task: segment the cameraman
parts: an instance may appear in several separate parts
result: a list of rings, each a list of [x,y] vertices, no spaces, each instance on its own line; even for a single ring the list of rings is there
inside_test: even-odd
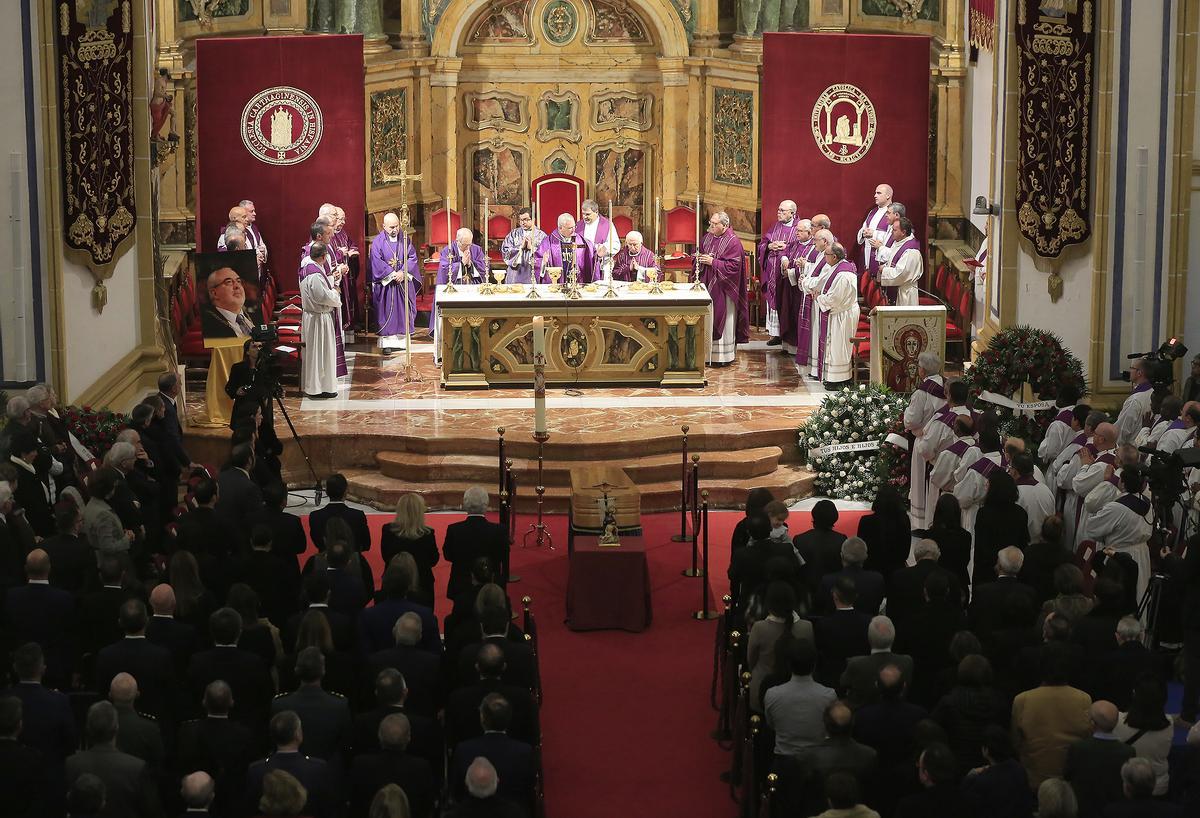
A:
[[[262,341],[246,340],[243,360],[232,366],[225,391],[234,401],[231,413],[230,429],[235,429],[239,426],[248,424],[256,427],[255,454],[260,457],[277,458],[282,452],[282,445],[275,433],[273,417],[273,398],[277,391],[277,375],[273,370],[269,351],[264,356]]]
[[[1159,365],[1159,361],[1153,361],[1143,357],[1136,360],[1130,365],[1130,382],[1133,392],[1125,401],[1115,422],[1119,432],[1117,441],[1118,445],[1133,444],[1140,430],[1147,425],[1151,412],[1152,386],[1151,369]]]

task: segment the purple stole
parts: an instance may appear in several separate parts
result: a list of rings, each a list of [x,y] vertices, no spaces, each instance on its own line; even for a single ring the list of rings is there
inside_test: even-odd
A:
[[[815,303],[800,285],[802,280],[798,278],[797,287],[800,291],[800,302],[797,321],[797,349],[795,360],[800,366],[807,366],[811,342],[812,320],[812,313]],[[810,240],[804,250],[802,257],[806,261],[816,263],[820,253],[814,243]],[[819,273],[821,268],[819,265],[810,276]]]
[[[1028,476],[1021,476],[1015,481],[1017,486],[1027,485],[1032,486],[1037,485],[1036,476],[1030,475]]]
[[[1063,408],[1054,419],[1054,420],[1065,424],[1069,426],[1073,415],[1073,407],[1071,408]]]
[[[329,267],[329,257],[326,255],[323,266],[306,255],[304,260],[301,265],[298,275],[298,281],[304,279],[307,275],[319,272],[329,275],[333,272]]]
[[[336,309],[330,312],[334,317],[334,324],[336,355],[336,374],[339,378],[348,374],[344,344],[344,334],[342,318],[340,309]],[[321,270],[331,290],[338,290],[332,280],[331,274]]]
[[[1133,390],[1131,394],[1137,394],[1148,391],[1152,389],[1152,384],[1148,383],[1143,383]]]
[[[828,339],[828,328],[830,312],[826,311],[820,311],[819,359],[817,363],[817,378],[823,381],[824,371],[824,364]],[[841,271],[856,273],[855,264],[844,259],[834,267],[822,289],[822,294],[828,294]],[[814,303],[814,309],[819,311],[819,307]]]
[[[1115,455],[1112,450],[1108,450],[1096,457],[1095,462],[1115,465]],[[1078,531],[1084,505],[1083,498],[1081,498],[1077,505],[1075,515],[1075,528],[1078,533]],[[1084,446],[1095,454],[1099,452],[1095,448],[1094,443],[1090,443]]]
[[[1178,430],[1187,428],[1182,420],[1176,420],[1169,425],[1165,431]]]
[[[762,286],[766,303],[770,309],[777,309],[776,294],[778,283],[780,267],[779,260],[784,251],[774,251],[767,248],[768,244],[774,241],[785,241],[794,231],[793,226],[777,221],[764,236],[759,246],[760,266],[764,280],[760,282]]]
[[[985,452],[980,458],[971,465],[970,469],[978,473],[986,479],[991,472],[999,468],[1007,468],[1008,463],[1001,453],[1001,462],[997,463],[986,456],[995,452]]]
[[[930,378],[925,378],[917,388],[918,390],[931,395],[936,398],[946,400],[946,394],[943,385],[936,383]]]
[[[876,253],[873,247],[864,240],[864,248],[868,269],[872,277],[878,279],[879,272],[879,261]],[[885,230],[887,226],[887,208],[885,207],[874,224],[867,224],[876,231]],[[874,209],[868,211],[864,218],[864,223]]]
[[[1150,512],[1151,506],[1150,502],[1140,495],[1126,493],[1117,499],[1115,502],[1122,505],[1139,516],[1144,517]]]
[[[960,413],[954,412],[955,407],[946,404],[936,412],[935,419],[952,429]]]
[[[975,445],[971,442],[966,440],[957,440],[949,446],[948,446],[946,450],[952,453],[961,460],[967,451]]]

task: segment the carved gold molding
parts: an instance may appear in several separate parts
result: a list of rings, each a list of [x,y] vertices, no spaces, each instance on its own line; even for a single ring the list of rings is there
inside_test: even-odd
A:
[[[590,125],[596,131],[614,130],[619,131],[626,129],[642,132],[648,131],[653,125],[654,96],[648,93],[638,94],[625,91],[613,91],[593,95],[590,100]]]
[[[528,132],[530,125],[527,97],[498,90],[492,90],[483,93],[469,92],[463,95],[464,113],[464,123],[468,129],[476,131],[490,129],[523,133]],[[476,103],[494,103],[495,107],[487,106],[481,111]],[[509,115],[515,111],[516,118],[515,122]]]
[[[562,91],[557,86],[554,91],[546,91],[538,101],[539,127],[535,137],[540,141],[547,142],[560,139],[575,143],[581,141],[581,132],[579,126],[581,103],[579,95],[573,91]],[[569,121],[566,129],[550,129],[550,108],[552,103],[560,104],[565,102],[570,103]]]

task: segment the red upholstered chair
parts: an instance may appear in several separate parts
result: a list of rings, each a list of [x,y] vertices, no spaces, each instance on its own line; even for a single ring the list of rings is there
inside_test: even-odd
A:
[[[513,228],[511,218],[502,214],[492,214],[487,221],[488,246],[487,251],[489,260],[495,262],[502,261],[500,249],[504,239]]]
[[[581,214],[581,204],[585,197],[586,187],[584,180],[567,174],[547,174],[531,181],[531,200],[534,206],[538,226],[548,234],[556,230],[558,216],[563,213],[569,213],[578,221]]]
[[[696,242],[697,214],[696,209],[684,205],[680,205],[664,213],[663,233],[662,238],[664,256],[663,267],[668,270],[691,270],[693,266],[692,259],[683,255],[687,247],[694,247]],[[667,252],[672,245],[676,248],[672,252]]]
[[[423,261],[422,265],[423,277],[423,283],[426,289],[430,288],[435,280],[439,264],[441,249],[449,244],[462,226],[462,216],[458,212],[444,208],[440,208],[429,213],[426,222],[426,238],[432,252],[431,256]]]
[[[612,219],[613,225],[616,230],[618,235],[623,239],[630,232],[636,229],[633,220],[629,216],[622,214],[615,214]],[[651,241],[654,239],[651,236]]]

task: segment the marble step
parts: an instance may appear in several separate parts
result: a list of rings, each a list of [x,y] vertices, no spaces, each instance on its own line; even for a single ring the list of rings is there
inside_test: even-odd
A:
[[[376,460],[382,475],[401,480],[439,481],[475,481],[487,486],[498,485],[498,458],[494,455],[463,455],[429,456],[415,453],[389,451],[378,453]],[[607,461],[622,467],[636,485],[681,480],[681,456],[677,452],[630,459],[626,457],[609,458],[599,457],[583,460],[546,460],[543,469],[543,483],[548,486],[569,486],[572,469]],[[758,477],[770,474],[778,468],[782,454],[780,447],[760,447],[738,451],[698,452],[701,478],[725,479]],[[510,456],[519,485],[531,487],[537,483],[537,460]]]
[[[394,509],[397,500],[403,493],[416,492],[423,496],[430,511],[461,509],[463,491],[476,483],[469,481],[449,481],[425,482],[397,479],[373,470],[350,470],[345,472],[349,485],[349,495],[353,500],[387,511]],[[779,499],[799,499],[811,494],[814,475],[798,465],[783,464],[767,475],[739,478],[710,478],[701,480],[701,489],[709,492],[710,508],[740,508],[744,506],[747,490],[757,487],[766,487]],[[680,485],[677,480],[639,483],[643,514],[678,510]],[[569,485],[546,486],[544,512],[549,513],[566,513],[569,505]],[[523,514],[536,512],[536,496],[531,487],[521,486],[518,491],[517,510]],[[495,509],[498,501],[494,487],[488,484],[491,506]]]

